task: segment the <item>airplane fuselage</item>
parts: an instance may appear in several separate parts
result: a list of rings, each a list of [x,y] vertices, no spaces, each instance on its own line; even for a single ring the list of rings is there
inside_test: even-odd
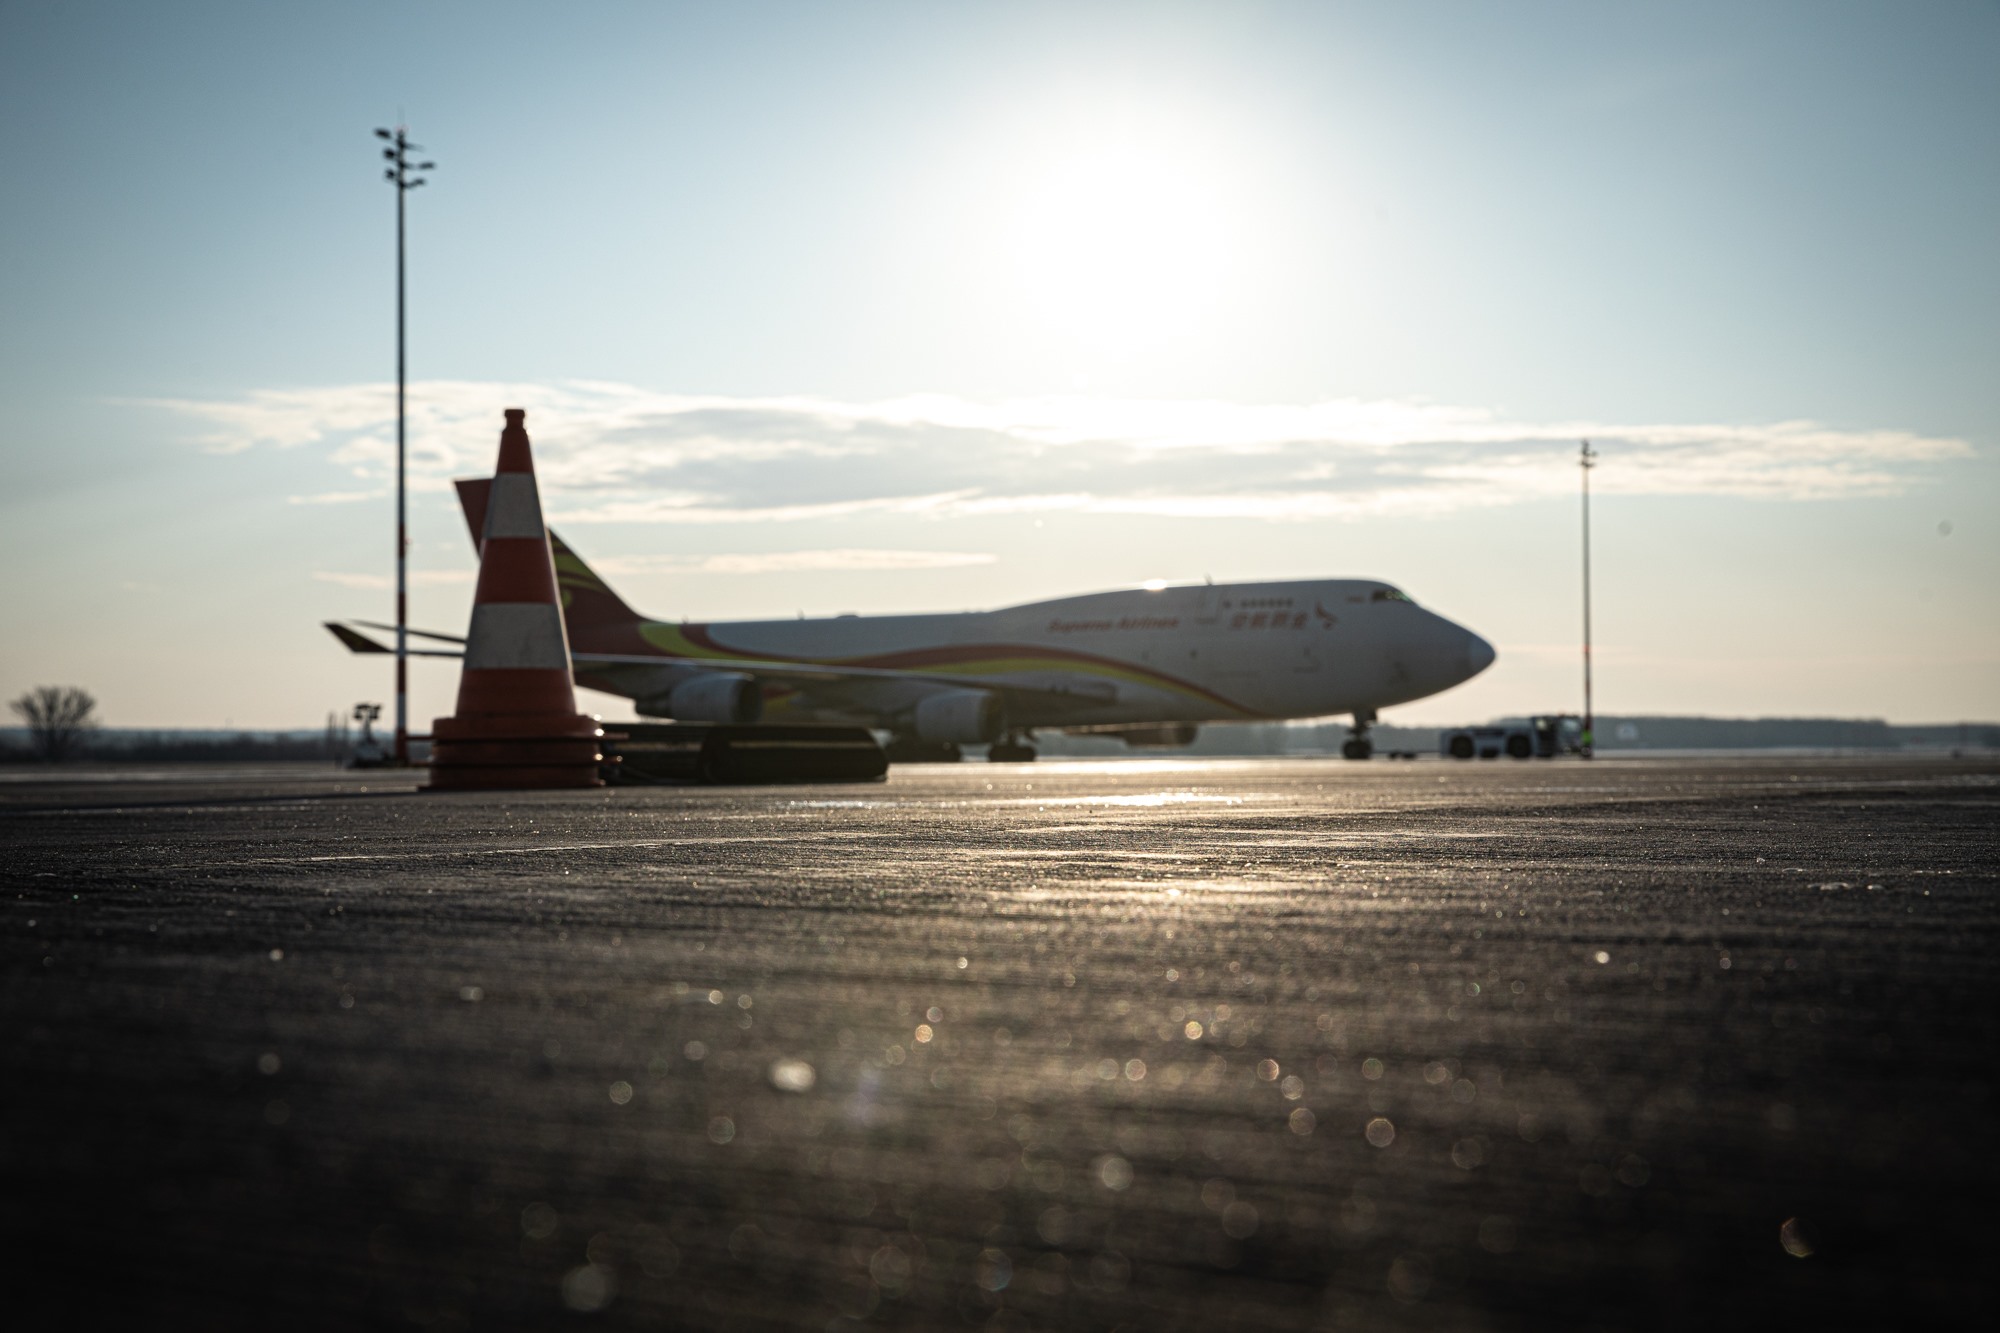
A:
[[[1493,660],[1493,649],[1476,634],[1408,600],[1391,585],[1371,580],[1315,580],[1242,584],[1174,586],[1104,592],[980,612],[706,623],[638,622],[637,634],[664,658],[661,665],[576,665],[579,683],[642,701],[660,696],[707,660],[804,665],[885,673],[883,678],[848,679],[826,688],[766,688],[765,716],[772,721],[843,722],[892,727],[921,698],[961,678],[970,689],[1002,687],[1008,695],[1007,721],[1016,728],[1300,718],[1373,711],[1439,692],[1470,678]]]

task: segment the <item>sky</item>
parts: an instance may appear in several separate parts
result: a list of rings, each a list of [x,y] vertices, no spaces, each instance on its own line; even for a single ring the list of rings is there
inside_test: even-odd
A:
[[[346,655],[320,622],[393,616],[394,206],[373,128],[404,123],[438,166],[409,200],[412,623],[462,633],[475,563],[448,481],[490,469],[504,407],[527,407],[551,523],[641,610],[694,620],[980,608],[1158,580],[1381,577],[1496,643],[1499,662],[1467,686],[1384,714],[1394,724],[1450,723],[1580,704],[1578,439],[1592,439],[1598,711],[1952,721],[2000,715],[2000,4],[957,3],[154,5],[0,2],[0,558],[0,695],[45,682],[87,686],[112,726],[307,727],[391,688],[382,660]],[[412,665],[415,723],[451,711],[453,666]],[[586,693],[592,711],[630,717],[624,701]]]

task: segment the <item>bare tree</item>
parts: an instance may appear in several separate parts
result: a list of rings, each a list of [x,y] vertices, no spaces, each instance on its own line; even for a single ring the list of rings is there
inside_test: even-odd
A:
[[[80,748],[86,734],[98,725],[94,716],[96,701],[90,693],[78,687],[45,686],[39,686],[10,702],[9,708],[23,720],[30,732],[32,748],[41,758],[50,763],[62,762]]]

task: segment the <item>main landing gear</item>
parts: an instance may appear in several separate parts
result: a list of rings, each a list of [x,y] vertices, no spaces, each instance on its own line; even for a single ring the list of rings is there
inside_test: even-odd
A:
[[[1350,732],[1349,739],[1342,744],[1342,757],[1348,760],[1366,760],[1372,758],[1373,746],[1368,733],[1370,727],[1376,719],[1374,710],[1356,710]]]
[[[990,763],[1020,763],[1033,762],[1038,754],[1033,745],[1029,744],[1027,734],[1020,731],[1009,731],[1005,738],[990,745],[987,758]]]
[[[928,742],[912,736],[894,735],[885,747],[885,753],[891,763],[960,763],[962,756],[959,747],[951,742]]]

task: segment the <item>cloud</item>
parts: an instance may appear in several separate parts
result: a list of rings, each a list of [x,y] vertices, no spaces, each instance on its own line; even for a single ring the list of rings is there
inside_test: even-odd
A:
[[[1706,424],[1512,420],[1490,409],[1392,401],[1341,400],[1301,405],[1066,397],[980,402],[932,394],[864,403],[805,397],[735,398],[666,395],[623,384],[581,381],[534,385],[429,380],[410,387],[412,488],[441,492],[452,477],[490,470],[503,406],[527,407],[551,519],[566,522],[773,523],[886,515],[935,517],[1059,511],[1295,521],[1381,513],[1431,513],[1519,502],[1575,490],[1577,440],[1589,437],[1604,456],[1593,484],[1604,493],[1812,500],[1896,494],[1923,480],[1934,464],[1973,455],[1967,442],[1892,429],[1843,430],[1808,421]],[[364,487],[293,498],[297,503],[333,503],[377,497],[393,466],[393,395],[380,384],[261,391],[236,400],[154,400],[153,404],[197,424],[194,441],[206,449],[313,448]]]
[[[782,552],[720,554],[705,556],[631,556],[594,559],[593,566],[603,574],[634,574],[669,571],[726,574],[754,574],[801,571],[892,571],[958,568],[995,563],[998,557],[990,553],[886,549],[833,548]]]
[[[374,500],[386,497],[390,492],[384,489],[333,491],[306,495],[287,496],[287,503],[294,505],[318,505],[354,503]]]
[[[854,572],[907,571],[958,568],[996,563],[998,557],[992,553],[891,549],[831,548],[797,551],[713,554],[705,556],[646,555],[597,557],[590,562],[599,573],[612,576],[670,572],[736,575],[751,575],[781,572]],[[394,585],[390,574],[314,571],[313,579],[339,586],[367,590],[384,590]],[[468,584],[476,578],[473,570],[411,570],[409,577],[414,586]]]
[[[391,575],[329,571],[314,571],[313,579],[349,588],[375,590],[388,589],[394,585]],[[461,584],[470,583],[474,578],[474,570],[414,570],[409,573],[410,583],[417,586]]]

